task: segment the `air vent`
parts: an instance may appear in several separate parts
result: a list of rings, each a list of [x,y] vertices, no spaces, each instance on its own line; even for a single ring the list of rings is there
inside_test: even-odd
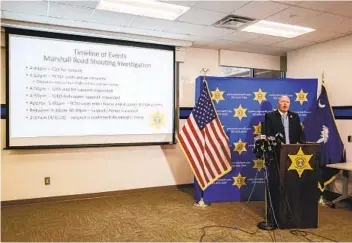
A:
[[[255,19],[239,16],[233,15],[229,15],[216,22],[213,26],[222,28],[239,29],[251,23],[257,19]]]

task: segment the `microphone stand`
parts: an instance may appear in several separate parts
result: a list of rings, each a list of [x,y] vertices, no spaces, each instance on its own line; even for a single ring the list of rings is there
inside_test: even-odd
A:
[[[263,157],[265,176],[264,174],[265,184],[264,182],[265,190],[265,220],[257,224],[257,227],[262,230],[266,230],[269,231],[274,230],[277,228],[273,224],[268,222],[268,187],[269,187],[267,178],[266,178],[268,175],[267,164],[269,165],[270,164],[265,162],[268,155],[266,152],[266,149],[263,149]],[[268,143],[270,142],[268,141],[263,141]],[[273,211],[272,213],[274,213]]]

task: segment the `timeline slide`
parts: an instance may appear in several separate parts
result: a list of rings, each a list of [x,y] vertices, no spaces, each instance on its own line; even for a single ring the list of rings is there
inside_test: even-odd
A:
[[[174,49],[159,49],[136,46],[100,43],[14,34],[9,34],[9,85],[8,89],[9,105],[9,136],[10,146],[38,146],[76,144],[137,143],[155,143],[172,142],[174,134]]]

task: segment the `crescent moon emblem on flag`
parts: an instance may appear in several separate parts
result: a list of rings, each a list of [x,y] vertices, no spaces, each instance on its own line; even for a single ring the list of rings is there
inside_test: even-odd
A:
[[[326,105],[325,104],[321,104],[320,100],[319,98],[318,106],[321,108],[325,108]]]

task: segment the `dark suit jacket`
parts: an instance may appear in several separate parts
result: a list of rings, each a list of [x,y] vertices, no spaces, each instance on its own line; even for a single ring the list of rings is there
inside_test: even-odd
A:
[[[265,118],[263,126],[264,126],[264,134],[267,136],[275,136],[279,133],[283,134],[283,139],[286,143],[284,127],[282,123],[281,116],[281,115],[278,110],[275,111],[269,112],[265,114]],[[305,137],[301,126],[300,119],[297,113],[291,112],[289,110],[288,114],[289,124],[289,132],[290,144],[303,143],[304,143]]]

